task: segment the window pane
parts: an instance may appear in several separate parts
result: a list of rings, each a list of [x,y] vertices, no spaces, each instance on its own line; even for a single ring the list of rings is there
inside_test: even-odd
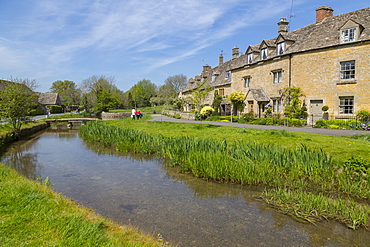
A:
[[[340,97],[339,100],[339,113],[342,114],[353,114],[354,110],[354,98],[353,96],[349,96],[347,97]]]
[[[346,62],[341,62],[340,65],[341,69],[340,73],[341,79],[354,79],[355,77],[355,61],[348,61]]]

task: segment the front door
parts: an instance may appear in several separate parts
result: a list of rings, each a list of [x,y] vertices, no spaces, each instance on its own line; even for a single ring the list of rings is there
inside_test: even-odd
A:
[[[323,100],[311,100],[310,103],[310,112],[308,124],[311,123],[313,127],[314,126],[317,120],[323,118],[323,113],[322,109],[323,105]]]

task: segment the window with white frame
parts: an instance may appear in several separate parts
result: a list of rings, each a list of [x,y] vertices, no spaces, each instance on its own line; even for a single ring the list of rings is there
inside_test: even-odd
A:
[[[339,97],[339,114],[353,114],[354,110],[354,97],[352,96],[342,96],[344,97]]]
[[[285,53],[286,48],[286,44],[285,42],[281,42],[277,44],[277,48],[276,53],[277,55],[281,55]]]
[[[247,56],[247,63],[249,64],[253,63],[253,53],[248,53]]]
[[[280,99],[276,99],[274,100],[273,101],[273,112],[281,112],[282,110],[282,100]]]
[[[343,30],[341,32],[341,41],[342,43],[354,41],[356,40],[356,30],[358,29],[354,28],[351,28]]]
[[[214,73],[212,76],[212,80],[211,78],[212,82],[214,82],[216,78],[216,75]]]
[[[251,77],[250,76],[246,76],[245,78],[244,76],[244,87],[246,88],[250,87]]]
[[[261,50],[261,60],[263,60],[267,58],[268,56],[268,48],[264,48],[262,49]]]
[[[350,79],[355,79],[355,61],[354,60],[352,61],[341,62],[340,65],[340,79],[345,79],[343,80]]]
[[[282,70],[279,70],[271,72],[273,73],[273,83],[275,84],[282,83]]]
[[[231,77],[231,71],[229,70],[230,71],[226,71],[226,77],[227,79]]]

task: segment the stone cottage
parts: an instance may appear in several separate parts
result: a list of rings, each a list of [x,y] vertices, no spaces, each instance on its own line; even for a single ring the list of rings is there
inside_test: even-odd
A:
[[[202,73],[189,81],[188,86],[182,91],[181,96],[185,99],[189,97],[200,81],[208,80],[206,83],[214,88],[213,95],[216,91],[219,95],[228,95],[233,92],[242,92],[246,94],[244,113],[254,111],[258,116],[262,116],[266,104],[270,103],[274,113],[283,113],[284,109],[281,94],[281,90],[286,87],[300,87],[305,96],[302,100],[307,109],[309,117],[308,122],[313,124],[317,119],[323,118],[322,106],[328,106],[329,118],[351,118],[355,116],[356,112],[363,109],[370,110],[370,74],[367,70],[370,66],[370,8],[363,9],[335,16],[332,8],[325,6],[316,8],[316,19],[314,23],[290,32],[288,28],[289,23],[283,18],[278,22],[277,35],[274,39],[264,39],[258,44],[250,45],[244,54],[240,55],[237,47],[233,47],[233,56],[231,60],[224,62],[221,55],[219,65],[213,68],[205,66]],[[213,94],[203,103],[212,104]]]

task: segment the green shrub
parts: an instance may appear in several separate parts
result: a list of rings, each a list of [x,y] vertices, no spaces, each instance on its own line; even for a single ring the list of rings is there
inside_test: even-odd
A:
[[[330,119],[332,120],[328,120],[327,123],[329,126],[332,125],[336,125],[340,127],[344,127],[348,126],[346,120],[340,119]]]
[[[211,116],[206,119],[209,121],[220,121],[221,117],[219,116]]]
[[[337,125],[329,125],[328,128],[331,129],[338,129],[341,128]]]
[[[317,128],[326,128],[328,125],[327,120],[323,119],[318,119],[315,124],[314,127]]]
[[[302,119],[298,119],[292,118],[290,121],[290,125],[292,126],[301,127],[306,125],[306,120]]]
[[[328,112],[329,107],[325,105],[325,106],[322,107],[322,111],[326,112],[327,110]]]
[[[253,111],[250,112],[242,115],[243,120],[247,122],[251,121],[255,119],[255,115]]]
[[[200,112],[200,115],[204,118],[205,118],[212,115],[213,111],[214,113],[215,111],[212,107],[208,106],[206,106],[202,108]]]
[[[63,108],[61,106],[55,105],[49,105],[48,108],[50,109],[50,113],[63,113]]]
[[[357,112],[356,117],[357,117],[359,121],[363,122],[367,122],[370,121],[370,111],[365,110],[361,110]]]

